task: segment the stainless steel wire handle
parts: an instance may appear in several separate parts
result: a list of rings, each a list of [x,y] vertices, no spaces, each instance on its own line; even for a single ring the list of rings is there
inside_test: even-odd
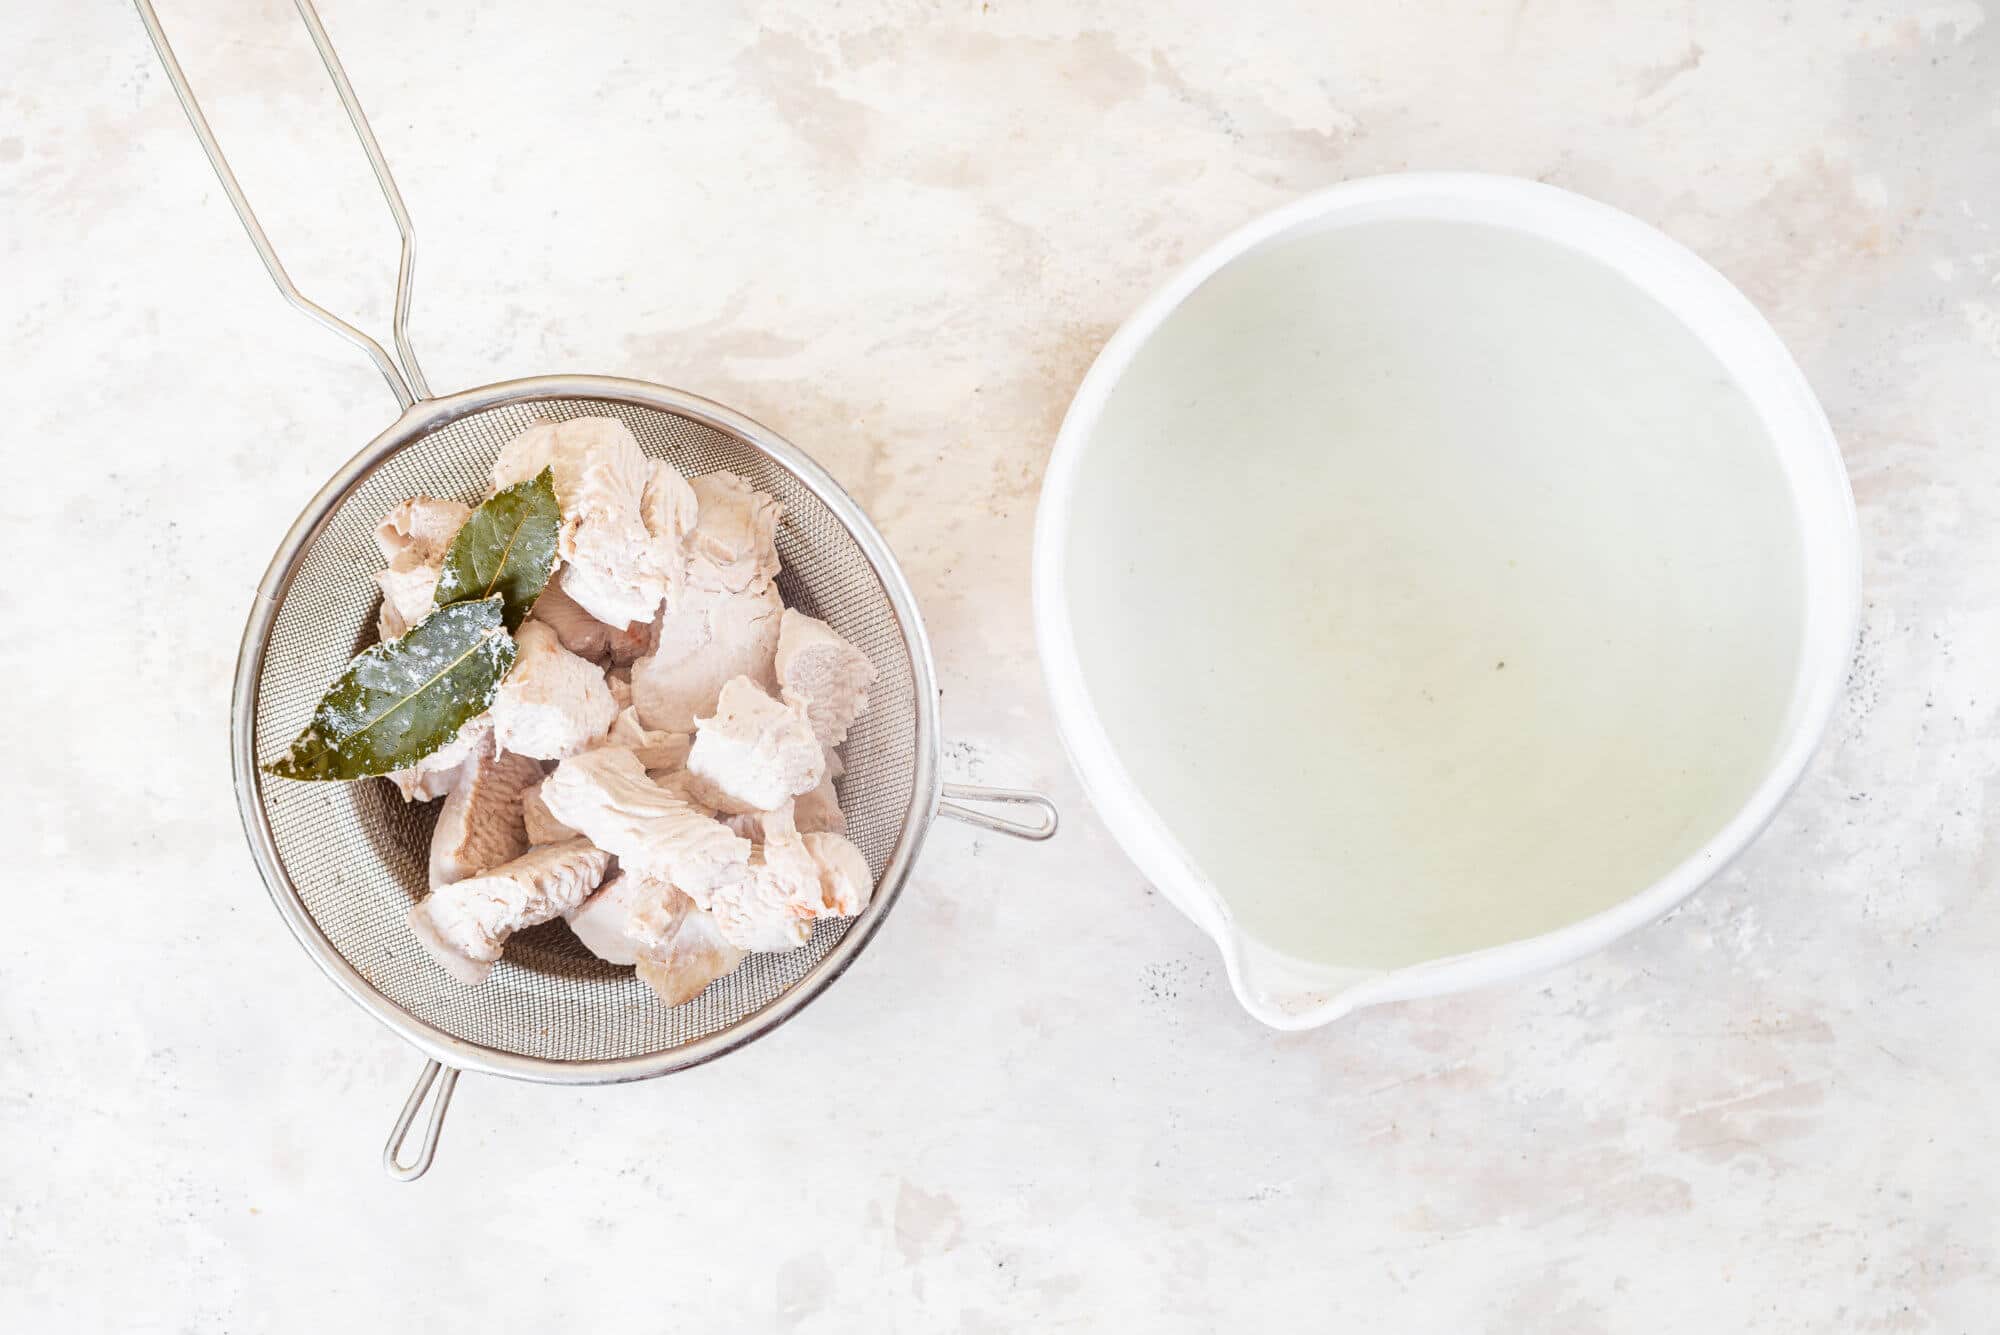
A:
[[[392,326],[400,366],[375,339],[305,296],[291,280],[234,174],[171,47],[151,0],[134,2],[178,98],[228,198],[276,286],[288,301],[316,322],[368,354],[404,409],[432,396],[407,335],[414,262],[414,228],[381,149],[311,0],[295,0],[295,5],[314,42],[368,159],[398,228],[401,244]]]
[[[1030,790],[987,788],[969,785],[946,783],[941,786],[943,800],[938,807],[939,815],[976,827],[1030,841],[1045,841],[1057,833],[1059,822],[1057,807],[1046,795]],[[999,805],[1029,806],[1037,810],[1039,818],[1033,825],[964,806],[965,802]]]
[[[460,1072],[435,1060],[429,1060],[424,1067],[395,1124],[383,1151],[383,1165],[388,1174],[400,1181],[414,1181],[428,1171],[434,1159],[441,1130]],[[408,1161],[401,1159],[401,1150],[426,1096],[442,1071],[443,1076],[416,1157]]]

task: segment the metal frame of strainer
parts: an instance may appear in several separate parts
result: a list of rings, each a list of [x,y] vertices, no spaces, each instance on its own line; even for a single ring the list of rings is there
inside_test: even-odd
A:
[[[584,375],[556,375],[503,382],[433,398],[407,338],[415,232],[388,166],[311,0],[295,0],[398,226],[401,244],[393,318],[394,360],[376,340],[306,297],[293,285],[219,147],[149,0],[134,0],[166,73],[226,193],[278,289],[299,310],[368,354],[395,394],[403,415],[359,452],[321,489],[289,529],[266,571],[247,622],[236,669],[231,716],[231,753],[239,811],[252,852],[278,912],[320,969],[355,1002],[428,1058],[382,1152],[390,1174],[411,1181],[429,1168],[458,1074],[464,1070],[552,1084],[617,1083],[655,1077],[715,1059],[768,1032],[799,1011],[847,968],[876,931],[899,894],[932,821],[938,814],[1012,836],[1041,841],[1055,834],[1058,813],[1039,792],[942,784],[934,663],[913,594],[886,542],[851,497],[817,463],[775,433],[739,413],[694,394],[636,380]],[[311,916],[283,864],[261,799],[254,741],[256,697],[275,618],[302,556],[345,498],[392,455],[453,421],[505,404],[565,399],[609,401],[670,413],[742,442],[783,466],[820,500],[861,547],[901,627],[913,674],[917,741],[911,804],[868,909],[806,974],[768,1004],[723,1029],[669,1049],[628,1057],[582,1060],[542,1058],[470,1043],[414,1016],[379,992],[339,952]],[[1042,819],[1033,825],[971,809],[967,801],[1036,807]],[[431,1110],[416,1158],[403,1161],[401,1148],[434,1086]]]

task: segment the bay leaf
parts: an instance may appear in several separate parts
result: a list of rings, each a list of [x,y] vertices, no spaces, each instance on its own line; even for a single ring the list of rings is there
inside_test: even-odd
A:
[[[376,644],[358,655],[322,697],[309,723],[283,757],[262,767],[273,776],[310,781],[350,780],[409,767],[453,740],[465,722],[488,709],[517,652],[503,624],[504,598],[499,594],[436,608],[402,636]]]
[[[446,551],[433,602],[439,607],[498,594],[505,598],[505,626],[512,632],[526,618],[553,572],[561,513],[550,469],[544,468],[536,477],[503,489],[474,510]]]

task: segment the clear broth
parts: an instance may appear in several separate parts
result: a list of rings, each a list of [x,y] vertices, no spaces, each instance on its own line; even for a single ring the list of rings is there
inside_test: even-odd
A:
[[[1289,957],[1343,967],[1389,968],[1540,934],[1626,899],[1696,851],[1736,812],[1773,757],[1792,705],[1802,637],[1801,541],[1792,497],[1763,427],[1732,378],[1673,316],[1612,270],[1539,238],[1473,223],[1360,224],[1276,242],[1226,268],[1171,315],[1116,388],[1078,476],[1065,585],[1086,682],[1105,729],[1141,791],[1251,936]]]

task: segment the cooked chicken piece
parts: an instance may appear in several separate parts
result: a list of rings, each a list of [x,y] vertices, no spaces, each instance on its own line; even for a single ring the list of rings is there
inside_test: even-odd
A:
[[[717,815],[737,835],[755,842],[767,842],[773,839],[798,834],[794,802],[789,800],[770,811]],[[691,782],[698,785],[700,781],[688,776]]]
[[[671,463],[654,459],[642,501],[643,518],[656,543],[678,549],[683,548],[699,520],[700,501],[695,489]]]
[[[441,564],[453,538],[469,516],[470,508],[459,502],[418,495],[394,508],[378,527],[374,540],[389,566],[375,575],[384,599],[378,618],[378,633],[381,639],[396,639],[430,611]]]
[[[633,692],[630,668],[614,668],[606,672],[606,683],[620,711],[633,706]]]
[[[873,880],[866,859],[857,846],[840,834],[816,832],[800,836],[819,873],[822,916],[853,917],[865,909],[872,894]]]
[[[744,949],[774,951],[792,949],[808,940],[814,919],[856,916],[867,907],[874,884],[864,855],[842,835],[823,833],[801,834],[773,832],[754,848],[744,875],[717,887],[706,899],[694,897],[713,914],[725,938]]]
[[[523,792],[542,781],[541,764],[533,759],[497,750],[490,740],[468,759],[439,813],[430,845],[429,880],[432,889],[470,877],[516,858],[530,847],[523,815]]]
[[[831,629],[825,622],[790,609],[783,613],[774,671],[787,698],[795,696],[804,702],[816,734],[823,746],[834,747],[843,742],[853,721],[868,707],[867,687],[876,679],[877,671],[866,655]]]
[[[523,791],[521,802],[524,827],[529,845],[534,846],[561,842],[578,837],[577,832],[555,818],[541,798],[541,781]]]
[[[499,746],[520,755],[553,760],[579,752],[608,729],[619,712],[600,668],[563,648],[554,630],[544,624],[529,619],[516,632],[517,659],[498,689],[492,711]]]
[[[746,676],[767,689],[776,691],[774,663],[784,608],[776,586],[767,584],[759,593],[733,594],[690,588],[678,604],[661,618],[658,648],[632,665],[634,701],[647,727],[669,731],[693,731],[695,717],[712,712],[724,685],[735,676]]]
[[[818,786],[795,799],[794,818],[798,830],[805,833],[820,832],[845,833],[846,823],[834,781],[841,765],[838,755],[830,749],[826,752],[827,769]]]
[[[756,492],[743,477],[725,470],[692,478],[691,489],[699,504],[697,522],[686,542],[688,560],[687,583],[693,589],[733,593],[759,593],[782,569],[775,545],[775,529],[784,507],[766,493]]]
[[[685,585],[687,570],[687,542],[698,521],[700,503],[692,486],[671,463],[655,460],[642,497],[642,519],[651,540],[647,555],[666,582],[668,603],[676,603]]]
[[[556,818],[581,832],[593,843],[618,857],[624,869],[664,878],[699,901],[716,886],[741,874],[748,861],[751,844],[652,781],[632,753],[619,747],[605,747],[565,759],[544,782],[541,797]]]
[[[428,802],[447,795],[456,782],[460,766],[464,763],[462,758],[457,766],[449,765],[439,768],[425,768],[421,766],[391,772],[384,776],[394,784],[405,802]]]
[[[690,734],[647,729],[640,721],[636,709],[628,707],[620,711],[607,732],[590,744],[591,748],[602,746],[617,746],[631,751],[645,770],[677,770],[684,767],[693,740]]]
[[[713,982],[733,971],[741,963],[745,952],[728,941],[715,918],[676,892],[671,892],[685,905],[670,939],[662,946],[652,948],[637,961],[636,973],[667,1006],[676,1006],[696,998]]]
[[[377,623],[378,637],[383,640],[398,638],[426,615],[432,608],[440,567],[420,560],[410,551],[397,556],[388,567],[376,573],[375,578],[381,590],[382,600]]]
[[[640,582],[642,578],[628,563],[636,558],[619,555],[629,549],[621,544],[633,541],[630,537],[619,539],[600,537],[586,545],[574,546],[565,557],[559,580],[560,586],[574,601],[618,631],[633,623],[656,615],[664,596],[664,588]]]
[[[784,950],[803,942],[815,917],[850,916],[866,907],[873,883],[859,850],[843,837],[816,831],[802,837],[796,827],[793,802],[788,801],[769,811],[713,817],[752,847],[747,861],[703,887],[688,890],[697,905],[714,913],[728,940],[747,950]],[[704,816],[713,814],[696,794],[704,781],[685,770],[660,770],[650,775],[658,788]]]
[[[665,962],[676,938],[691,917],[709,918],[692,900],[663,879],[629,871],[621,871],[566,916],[575,936],[594,954],[607,962],[630,966],[651,959]],[[739,952],[726,966],[733,968]]]
[[[612,638],[621,633],[593,617],[562,589],[560,579],[551,579],[537,599],[530,615],[532,620],[548,625],[555,633],[562,646],[573,654],[601,664],[608,659]]]
[[[622,871],[566,916],[577,938],[595,955],[613,964],[636,965],[638,974],[668,1005],[678,1005],[699,995],[709,983],[735,969],[744,953],[724,939],[714,918],[666,881]]]
[[[400,554],[415,554],[420,561],[441,563],[458,531],[470,516],[471,507],[457,501],[419,495],[399,505],[386,516],[376,531],[375,541],[384,559],[393,562]]]
[[[648,777],[660,788],[681,800],[700,813],[728,824],[729,820],[701,799],[695,792],[700,783],[681,766],[668,769],[648,770]]]
[[[587,612],[564,590],[562,577],[549,582],[537,600],[531,615],[533,619],[549,625],[568,651],[598,663],[625,666],[651,651],[657,640],[657,617],[641,623],[637,621],[622,629],[607,625]]]
[[[642,901],[656,893],[657,888],[667,884],[633,871],[621,870],[604,882],[601,887],[564,916],[579,941],[597,957],[613,964],[629,966],[637,962],[643,941],[634,933],[634,916]]]
[[[544,466],[550,468],[563,516],[556,552],[564,564],[561,588],[587,613],[617,630],[653,618],[669,592],[672,574],[680,558],[678,547],[656,542],[646,523],[642,502],[656,471],[625,424],[612,418],[590,417],[534,426],[503,446],[491,476],[496,490],[535,477]]]
[[[725,939],[744,950],[785,951],[806,943],[822,906],[820,870],[799,836],[784,836],[756,846],[743,873],[714,887],[708,895],[691,894],[695,901],[713,914]]]
[[[724,812],[709,804],[703,796],[711,791],[706,781],[682,768],[649,771],[649,775],[660,787],[687,802],[690,807],[722,823],[740,838],[759,843],[785,835],[799,834],[794,800],[788,800],[770,811]]]
[[[613,632],[609,646],[609,661],[615,667],[629,670],[639,659],[654,652],[658,645],[661,622],[665,617],[664,607],[649,622],[633,622],[626,630]]]
[[[466,761],[485,746],[494,731],[490,710],[467,721],[452,741],[410,767],[389,773],[385,777],[395,784],[405,801],[428,801],[448,794],[457,783]]]
[[[455,980],[471,985],[484,981],[512,933],[558,917],[583,900],[600,883],[609,865],[610,855],[579,839],[536,848],[485,873],[441,887],[412,908],[409,920],[419,942]]]
[[[802,708],[777,702],[749,677],[736,677],[722,688],[714,715],[700,719],[686,769],[700,781],[694,792],[710,805],[729,813],[767,811],[798,795],[816,789],[825,772],[825,755]]]

